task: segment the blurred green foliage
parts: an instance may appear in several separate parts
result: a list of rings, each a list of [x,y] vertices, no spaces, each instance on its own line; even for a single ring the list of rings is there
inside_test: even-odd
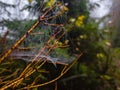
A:
[[[118,60],[113,57],[116,57],[117,55],[117,59],[119,55],[115,54],[114,50],[116,49],[114,48],[113,48],[111,43],[112,39],[112,33],[111,35],[112,30],[108,27],[107,26],[102,28],[102,29],[99,28],[100,23],[95,22],[95,20],[90,17],[89,14],[90,13],[88,8],[87,7],[88,3],[87,0],[81,0],[79,1],[74,2],[72,1],[66,1],[71,4],[70,5],[69,8],[70,8],[70,12],[68,14],[69,19],[68,17],[69,24],[66,26],[68,31],[67,36],[68,34],[67,38],[69,41],[69,46],[70,44],[69,51],[69,52],[71,55],[76,54],[83,53],[82,57],[80,58],[78,62],[72,69],[66,77],[67,78],[63,78],[64,83],[66,83],[62,86],[66,86],[65,90],[78,90],[78,88],[81,90],[116,90],[118,86],[118,77],[116,77],[115,73],[116,71],[116,74],[119,74],[119,67],[116,67],[116,62],[120,62]],[[77,25],[76,23],[78,18],[84,16],[83,23],[82,25]],[[120,53],[119,49],[116,50]],[[113,56],[113,52],[114,54],[116,56]],[[78,22],[79,24],[81,23],[79,22]]]

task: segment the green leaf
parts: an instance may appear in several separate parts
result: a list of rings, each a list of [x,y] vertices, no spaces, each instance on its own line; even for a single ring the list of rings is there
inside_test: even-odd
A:
[[[100,77],[107,80],[110,80],[112,78],[108,75],[101,75]]]

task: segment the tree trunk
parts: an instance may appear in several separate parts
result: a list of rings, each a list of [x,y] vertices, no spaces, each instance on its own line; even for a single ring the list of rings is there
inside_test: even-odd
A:
[[[115,30],[116,31],[112,31],[115,32],[114,35],[113,42],[113,46],[116,47],[120,47],[120,0],[112,0],[113,3],[111,11],[111,18],[112,24],[111,24]]]

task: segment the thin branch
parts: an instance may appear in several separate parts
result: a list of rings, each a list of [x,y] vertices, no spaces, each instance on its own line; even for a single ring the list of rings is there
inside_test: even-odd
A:
[[[23,38],[21,38],[8,50],[0,59],[0,63],[9,55],[10,55],[13,50],[17,47],[18,47],[18,46],[28,35],[29,34],[37,27],[40,22],[38,20],[26,33],[21,37]]]
[[[75,64],[82,54],[80,54],[76,60],[67,68],[66,68],[64,72],[59,75],[59,76],[52,80],[44,83],[42,84],[30,86],[29,85],[26,87],[19,89],[17,90],[22,90],[34,88],[44,86],[52,83],[56,81],[62,77],[62,76],[68,72],[68,69],[69,71],[74,64]],[[66,66],[65,65],[65,67],[66,67]]]

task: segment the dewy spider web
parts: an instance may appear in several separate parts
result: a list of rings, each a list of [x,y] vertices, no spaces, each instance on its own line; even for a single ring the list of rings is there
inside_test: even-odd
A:
[[[7,59],[6,59],[9,55],[13,57],[13,58],[18,58],[32,60],[27,65],[20,73],[18,72],[20,68],[13,73],[0,78],[1,79],[0,86],[0,90],[12,89],[17,90],[24,90],[39,87],[47,85],[53,83],[63,76],[64,74],[68,72],[73,65],[75,64],[82,54],[78,55],[76,60],[75,60],[70,64],[69,65],[64,63],[65,62],[58,62],[58,61],[54,63],[53,59],[54,60],[57,60],[57,58],[52,58],[48,55],[56,48],[61,47],[67,47],[65,46],[60,46],[58,45],[59,41],[65,34],[65,32],[63,28],[63,23],[52,23],[51,20],[57,17],[62,15],[65,12],[61,12],[51,16],[47,16],[56,6],[60,6],[60,4],[59,3],[55,3],[51,8],[46,9],[43,13],[31,28],[13,45],[0,59],[0,65],[5,63],[2,61],[6,60],[7,62]],[[42,70],[47,61],[50,62],[52,62],[55,66],[55,63],[63,65],[62,70],[59,71],[60,73],[50,80],[44,82],[37,82],[36,80],[42,72],[40,72],[37,76],[35,75],[34,79],[32,82],[32,83],[23,82],[30,79],[30,82],[31,82],[32,79],[29,77],[33,74],[39,71],[40,70]],[[51,33],[49,34],[45,34],[44,36],[45,31],[47,31],[46,27],[44,26],[48,26],[50,28],[47,30],[51,30],[51,27],[54,26],[53,30],[58,30],[55,32],[51,35]],[[11,64],[10,63],[10,67],[5,69],[5,70],[10,71],[12,69],[13,69]],[[42,37],[42,34],[45,39],[41,40],[38,39]],[[35,30],[36,27],[40,27],[39,28]],[[40,81],[42,80],[42,77],[40,77]],[[8,59],[9,62],[12,62],[10,61],[12,60]],[[0,74],[3,73],[5,72],[0,72]],[[32,42],[32,46],[31,44]],[[16,59],[12,59],[14,60]],[[48,68],[47,66],[46,68]],[[9,68],[10,70],[8,70]],[[16,73],[17,72],[19,73]]]
[[[52,36],[56,33],[61,30],[61,32],[55,37],[53,41],[58,37],[64,32],[66,31],[64,30],[63,26],[61,26],[64,22],[63,23],[62,17],[64,14],[63,15],[56,17],[54,19],[47,21],[49,20],[46,20],[42,23],[39,24],[40,29],[39,27],[39,29],[34,31],[34,32],[27,36],[26,40],[24,42],[24,46],[27,47],[32,47],[33,49],[26,52],[27,51],[23,51],[21,55],[21,57],[20,56],[20,51],[18,54],[19,58],[22,58],[22,59],[27,60],[27,61],[32,60],[33,57],[31,57],[38,53],[38,48],[42,48],[45,44],[46,41]],[[46,48],[45,50],[40,57],[45,57],[49,60],[53,62],[53,63],[59,60],[61,58],[53,58],[50,56],[44,56],[44,52],[45,54],[48,50]],[[56,15],[56,13],[60,11],[59,8],[59,6],[56,6],[56,8],[51,10],[51,12],[45,16],[48,18],[54,15]],[[40,10],[39,14],[40,13],[44,13],[44,11]],[[28,46],[25,45],[29,44],[28,45]],[[55,52],[54,53],[55,55]],[[63,60],[63,57],[62,58]]]
[[[39,48],[42,48],[46,43],[49,38],[59,31],[63,27],[63,23],[61,23],[62,21],[59,17],[65,12],[60,10],[61,5],[60,2],[56,2],[54,6],[49,9],[49,8],[44,10],[44,8],[43,10],[41,6],[40,9],[42,10],[40,10],[43,15],[39,17],[39,22],[35,24],[37,25],[33,27],[33,29],[37,26],[41,27],[33,31],[32,28],[29,33],[29,31],[19,40],[18,41],[13,47],[4,54],[0,60],[2,61],[5,58],[12,52],[11,56],[16,58],[19,59],[23,59],[28,61],[29,60],[33,60],[31,59],[35,57],[34,56],[38,53]],[[61,34],[65,32],[66,31],[62,30],[61,31],[59,35],[57,37],[61,36],[60,34]],[[46,48],[41,56],[44,56],[44,53],[48,52]],[[50,41],[52,42],[50,43],[55,42],[56,38],[55,36],[54,40]],[[47,57],[47,59],[52,60],[50,57]],[[61,20],[58,22],[56,22],[56,20]],[[57,58],[54,58],[54,60],[57,60]]]

